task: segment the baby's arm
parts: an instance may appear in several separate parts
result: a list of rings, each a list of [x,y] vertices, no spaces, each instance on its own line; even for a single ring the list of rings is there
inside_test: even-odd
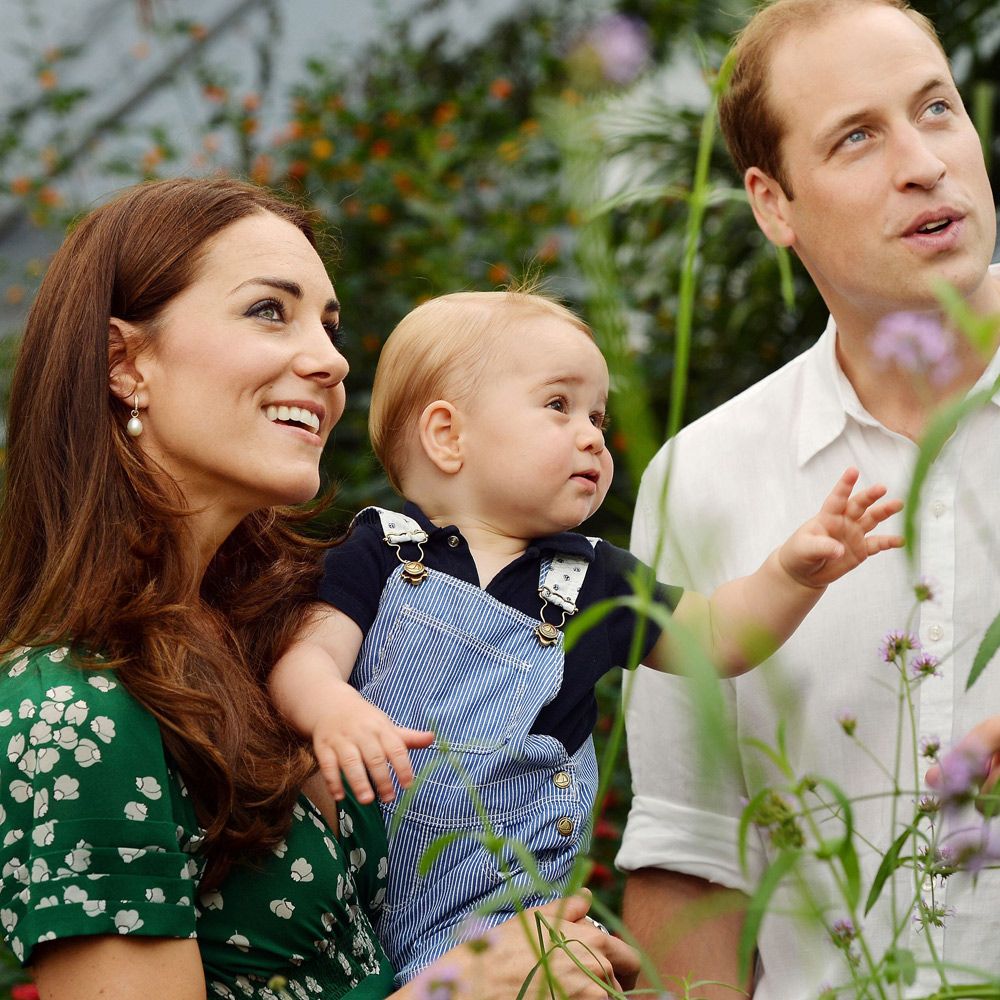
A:
[[[305,626],[273,669],[268,683],[274,703],[296,730],[311,737],[320,770],[332,795],[338,799],[344,798],[342,771],[360,803],[373,801],[372,780],[382,801],[391,801],[395,795],[389,768],[395,771],[401,788],[412,784],[413,774],[407,749],[429,746],[434,734],[396,726],[388,716],[366,700],[347,683],[363,639],[362,631],[351,618],[329,605],[316,604]]]
[[[675,621],[694,633],[725,675],[741,674],[768,657],[789,638],[831,583],[859,565],[869,556],[904,544],[900,536],[870,534],[876,526],[903,508],[899,500],[880,501],[887,490],[878,484],[851,494],[859,475],[855,468],[846,470],[815,517],[805,523],[751,575],[721,585],[709,599],[686,590],[675,611]],[[677,656],[666,631],[644,662],[660,670],[671,670]]]

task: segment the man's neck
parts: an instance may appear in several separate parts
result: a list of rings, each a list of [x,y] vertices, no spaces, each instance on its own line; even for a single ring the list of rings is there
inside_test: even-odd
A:
[[[871,354],[871,333],[855,337],[838,329],[837,360],[865,410],[888,429],[915,440],[921,438],[931,414],[943,403],[964,396],[980,378],[990,359],[962,337],[956,338],[955,367],[953,376],[942,385],[932,379],[887,364]]]

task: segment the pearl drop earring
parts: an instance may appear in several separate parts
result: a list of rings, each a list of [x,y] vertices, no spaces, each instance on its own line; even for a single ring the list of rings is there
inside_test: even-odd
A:
[[[137,394],[134,398],[134,402],[129,421],[127,422],[126,429],[129,435],[133,437],[137,437],[143,432],[143,426],[142,422],[139,418],[138,401]]]

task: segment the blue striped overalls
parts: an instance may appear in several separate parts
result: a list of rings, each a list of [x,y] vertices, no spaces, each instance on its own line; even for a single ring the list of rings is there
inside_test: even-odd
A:
[[[436,731],[432,747],[409,751],[417,779],[409,793],[382,807],[389,837],[389,877],[385,901],[375,927],[402,984],[459,941],[504,920],[520,907],[537,905],[556,896],[579,851],[586,850],[598,769],[591,737],[571,756],[557,738],[529,732],[541,708],[555,697],[562,683],[564,654],[562,633],[549,628],[547,646],[536,633],[540,622],[499,601],[478,587],[413,561],[391,574],[384,588],[376,618],[364,641],[350,683],[402,726]],[[557,556],[540,567],[540,596],[563,610],[572,609],[588,565],[583,559]],[[426,533],[408,517],[379,510],[386,539],[401,557],[421,555]],[[540,886],[507,844],[491,851],[483,841],[487,832],[528,849],[545,883]],[[418,875],[417,864],[429,845],[449,832],[458,834],[445,845],[426,877]],[[485,829],[477,805],[489,822]]]

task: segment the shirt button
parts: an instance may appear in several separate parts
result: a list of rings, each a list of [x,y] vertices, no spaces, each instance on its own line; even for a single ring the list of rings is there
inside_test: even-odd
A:
[[[459,546],[460,541],[459,536],[453,535],[448,537],[447,543],[451,548],[455,548]]]
[[[939,624],[932,624],[928,629],[928,635],[931,640],[935,642],[940,641],[944,635],[944,628]]]
[[[558,819],[556,823],[556,828],[559,834],[565,837],[569,837],[574,832],[574,822],[568,817],[565,816]]]
[[[566,788],[570,786],[571,782],[571,777],[566,771],[558,771],[553,776],[553,781],[556,786],[560,788]]]
[[[946,512],[946,504],[942,501],[938,500],[932,504],[931,509],[934,516],[939,518]]]

